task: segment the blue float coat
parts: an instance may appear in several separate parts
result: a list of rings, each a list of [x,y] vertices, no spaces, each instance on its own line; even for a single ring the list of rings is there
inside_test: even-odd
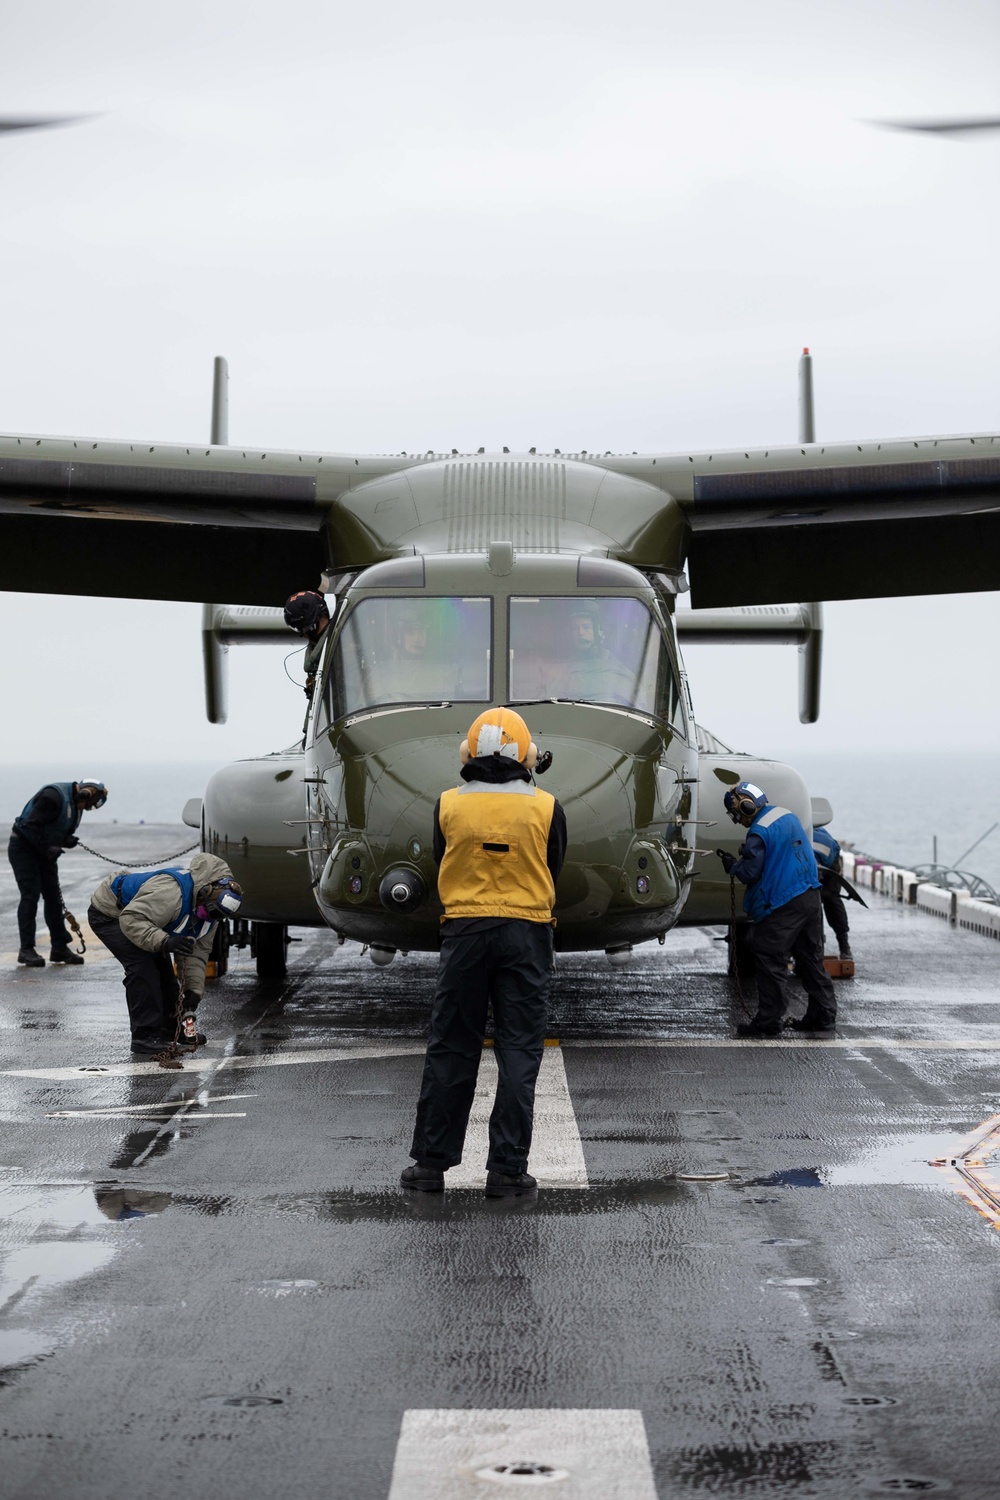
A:
[[[745,913],[755,922],[760,921],[805,891],[821,887],[818,872],[810,840],[800,820],[788,809],[768,804],[758,812],[748,832],[745,855],[732,866],[730,873],[747,885],[743,904]]]

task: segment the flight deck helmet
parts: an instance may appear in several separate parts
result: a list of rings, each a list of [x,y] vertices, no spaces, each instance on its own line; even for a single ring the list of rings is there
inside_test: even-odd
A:
[[[320,620],[329,617],[329,611],[323,595],[314,591],[301,591],[289,597],[284,606],[284,618],[286,625],[299,634],[309,636],[314,632]]]
[[[470,728],[468,735],[460,747],[460,755],[463,765],[470,760],[497,754],[531,769],[536,764],[538,752],[525,721],[517,712],[508,708],[493,708],[479,715]]]
[[[89,805],[90,811],[99,808],[106,803],[108,795],[107,789],[104,783],[92,778],[78,779],[74,784],[74,795],[87,795],[90,800]]]
[[[767,796],[758,786],[747,781],[742,781],[725,793],[724,802],[726,812],[733,823],[739,825],[744,817],[751,819],[768,804]]]
[[[197,917],[202,921],[207,921],[238,917],[243,901],[243,891],[241,885],[231,877],[221,877],[200,888],[197,893],[196,900]]]

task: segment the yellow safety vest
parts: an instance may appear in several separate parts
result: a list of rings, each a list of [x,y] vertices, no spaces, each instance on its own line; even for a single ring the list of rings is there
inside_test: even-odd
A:
[[[510,791],[498,789],[487,783],[473,783],[446,791],[440,799],[439,822],[447,846],[439,869],[438,890],[447,917],[504,917],[551,924],[555,894],[553,880],[546,862],[547,844],[555,803],[552,794],[524,782],[507,783]]]

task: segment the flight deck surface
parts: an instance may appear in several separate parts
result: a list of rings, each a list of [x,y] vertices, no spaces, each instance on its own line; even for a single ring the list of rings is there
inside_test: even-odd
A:
[[[0,1491],[11,1500],[298,1496],[350,1500],[455,1500],[542,1489],[556,1497],[819,1496],[947,1492],[966,1500],[996,1496],[996,1328],[1000,1233],[991,1212],[990,1119],[1000,1111],[1000,944],[874,896],[870,912],[850,906],[857,978],[837,984],[842,1020],[836,1041],[736,1042],[740,1011],[719,929],[683,930],[637,950],[630,968],[613,970],[601,954],[559,958],[536,1116],[537,1200],[487,1201],[482,1194],[486,1092],[477,1100],[467,1157],[444,1196],[402,1193],[436,959],[416,954],[382,970],[328,933],[297,930],[286,983],[260,984],[246,952],[209,991],[198,1018],[210,1043],[175,1072],[130,1057],[119,965],[94,942],[81,969],[17,970],[14,880],[0,870],[0,1099],[4,1124],[0,1161]],[[87,840],[121,858],[157,863],[189,841],[189,829],[116,827]],[[77,851],[60,862],[65,898],[80,918],[105,866]]]

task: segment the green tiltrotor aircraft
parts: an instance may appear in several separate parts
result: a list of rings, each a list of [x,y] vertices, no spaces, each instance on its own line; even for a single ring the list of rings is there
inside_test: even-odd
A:
[[[184,811],[208,850],[224,855],[247,892],[239,939],[250,937],[262,976],[283,973],[289,925],[321,925],[368,944],[377,963],[401,951],[436,948],[440,914],[431,844],[433,803],[458,769],[458,747],[475,715],[493,704],[521,705],[568,820],[569,852],[557,890],[557,949],[605,949],[613,962],[679,923],[729,923],[731,890],[714,847],[735,848],[740,835],[723,817],[725,789],[747,777],[810,824],[832,817],[793,768],[732,751],[696,724],[680,642],[767,640],[800,648],[800,718],[812,723],[819,709],[821,605],[798,601],[994,589],[1000,586],[1000,437],[990,435],[819,445],[813,438],[809,355],[800,366],[800,441],[790,448],[692,454],[434,453],[387,456],[257,452],[227,444],[225,361],[217,360],[211,442],[200,447],[11,436],[0,439],[0,588],[200,601],[225,596],[228,603],[203,605],[208,717],[225,720],[224,654],[231,643],[290,639],[279,603],[298,588],[323,589],[333,615],[302,741],[288,749],[226,767]],[[677,608],[690,574],[692,609]]]

